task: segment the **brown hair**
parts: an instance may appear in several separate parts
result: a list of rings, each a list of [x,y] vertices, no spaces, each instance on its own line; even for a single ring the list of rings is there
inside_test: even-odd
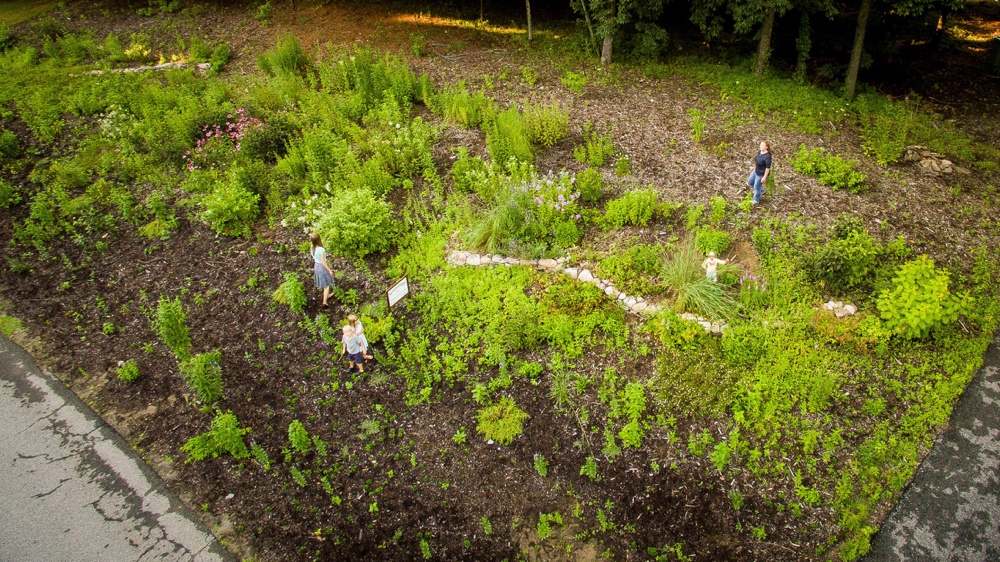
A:
[[[772,151],[771,150],[770,144],[766,140],[762,140],[761,143],[764,144],[768,152]]]
[[[315,250],[316,246],[317,247],[323,246],[322,245],[321,239],[318,233],[312,233],[308,236],[312,246],[312,250]]]

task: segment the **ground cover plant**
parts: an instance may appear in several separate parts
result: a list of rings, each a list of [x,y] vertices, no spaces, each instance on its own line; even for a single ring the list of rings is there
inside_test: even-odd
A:
[[[26,332],[42,339],[54,368],[201,510],[221,522],[226,543],[250,559],[589,559],[855,560],[925,454],[975,370],[1000,318],[996,248],[1000,227],[988,211],[1000,201],[985,172],[937,180],[899,163],[895,121],[906,120],[905,135],[963,161],[990,162],[997,148],[914,108],[870,96],[851,106],[827,91],[771,76],[751,87],[746,70],[692,59],[599,71],[551,37],[542,52],[506,42],[517,65],[487,54],[457,69],[444,57],[405,57],[417,43],[408,27],[401,46],[320,45],[284,34],[233,60],[248,72],[83,73],[171,55],[203,60],[226,42],[183,36],[184,49],[129,30],[104,35],[67,28],[56,42],[25,28],[0,55],[0,215],[4,332]],[[773,129],[777,180],[756,209],[732,189],[744,182],[750,152],[737,156],[713,147],[752,133],[765,119]],[[340,327],[352,312],[361,318],[376,359],[363,374],[345,372],[340,356]],[[530,263],[556,257],[660,308],[648,317],[627,311],[612,291]],[[320,232],[336,277],[330,308],[319,306],[305,232]],[[492,266],[454,265],[452,251],[512,258]],[[405,275],[412,293],[390,311],[382,291]],[[845,177],[831,153],[857,161],[842,185],[815,181],[813,173]],[[711,283],[700,266],[709,250],[730,261]],[[857,314],[840,318],[818,306],[833,298],[856,304]],[[681,97],[681,107],[649,107],[650,93]],[[141,15],[175,23],[183,16]]]

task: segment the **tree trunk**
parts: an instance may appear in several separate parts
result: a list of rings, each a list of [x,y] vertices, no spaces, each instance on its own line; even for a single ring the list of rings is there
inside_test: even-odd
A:
[[[484,17],[484,15],[483,4],[484,0],[480,0],[480,10],[479,21],[483,21]]]
[[[849,101],[854,99],[857,82],[857,77],[860,65],[862,55],[867,24],[872,5],[872,0],[862,0],[861,10],[859,14],[857,28],[849,66],[845,84],[845,94]]]
[[[527,24],[527,40],[531,43],[533,36],[532,24],[531,13],[530,0],[526,0]]]
[[[766,13],[764,21],[761,30],[761,35],[758,47],[757,58],[754,74],[760,77],[764,73],[770,53],[770,44],[774,25],[775,13],[774,9],[769,9]]]
[[[796,76],[798,80],[805,82],[807,74],[807,66],[810,55],[811,47],[811,28],[809,20],[809,12],[803,9],[800,19],[799,34],[796,43],[796,48],[798,55],[796,65]]]
[[[604,36],[602,49],[601,54],[601,64],[605,66],[610,64],[612,60],[613,40],[613,36],[610,34]]]
[[[597,46],[592,24],[587,9],[586,4],[587,0],[580,0],[581,6],[584,14],[590,37],[591,43],[593,48],[597,51]]]

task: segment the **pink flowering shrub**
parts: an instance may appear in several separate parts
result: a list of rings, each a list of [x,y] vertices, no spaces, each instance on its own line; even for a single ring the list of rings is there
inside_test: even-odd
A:
[[[224,162],[230,160],[234,153],[241,151],[243,139],[250,131],[264,127],[265,123],[256,118],[246,115],[245,108],[239,108],[232,114],[227,115],[227,121],[223,124],[205,125],[202,129],[202,136],[196,143],[194,148],[186,152],[182,157],[185,161],[188,170],[203,169],[212,169]]]

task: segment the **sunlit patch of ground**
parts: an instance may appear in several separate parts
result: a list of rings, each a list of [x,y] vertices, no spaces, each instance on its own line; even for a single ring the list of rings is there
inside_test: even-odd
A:
[[[0,22],[12,26],[28,20],[45,12],[56,6],[57,2],[53,1],[11,0],[0,0]]]

